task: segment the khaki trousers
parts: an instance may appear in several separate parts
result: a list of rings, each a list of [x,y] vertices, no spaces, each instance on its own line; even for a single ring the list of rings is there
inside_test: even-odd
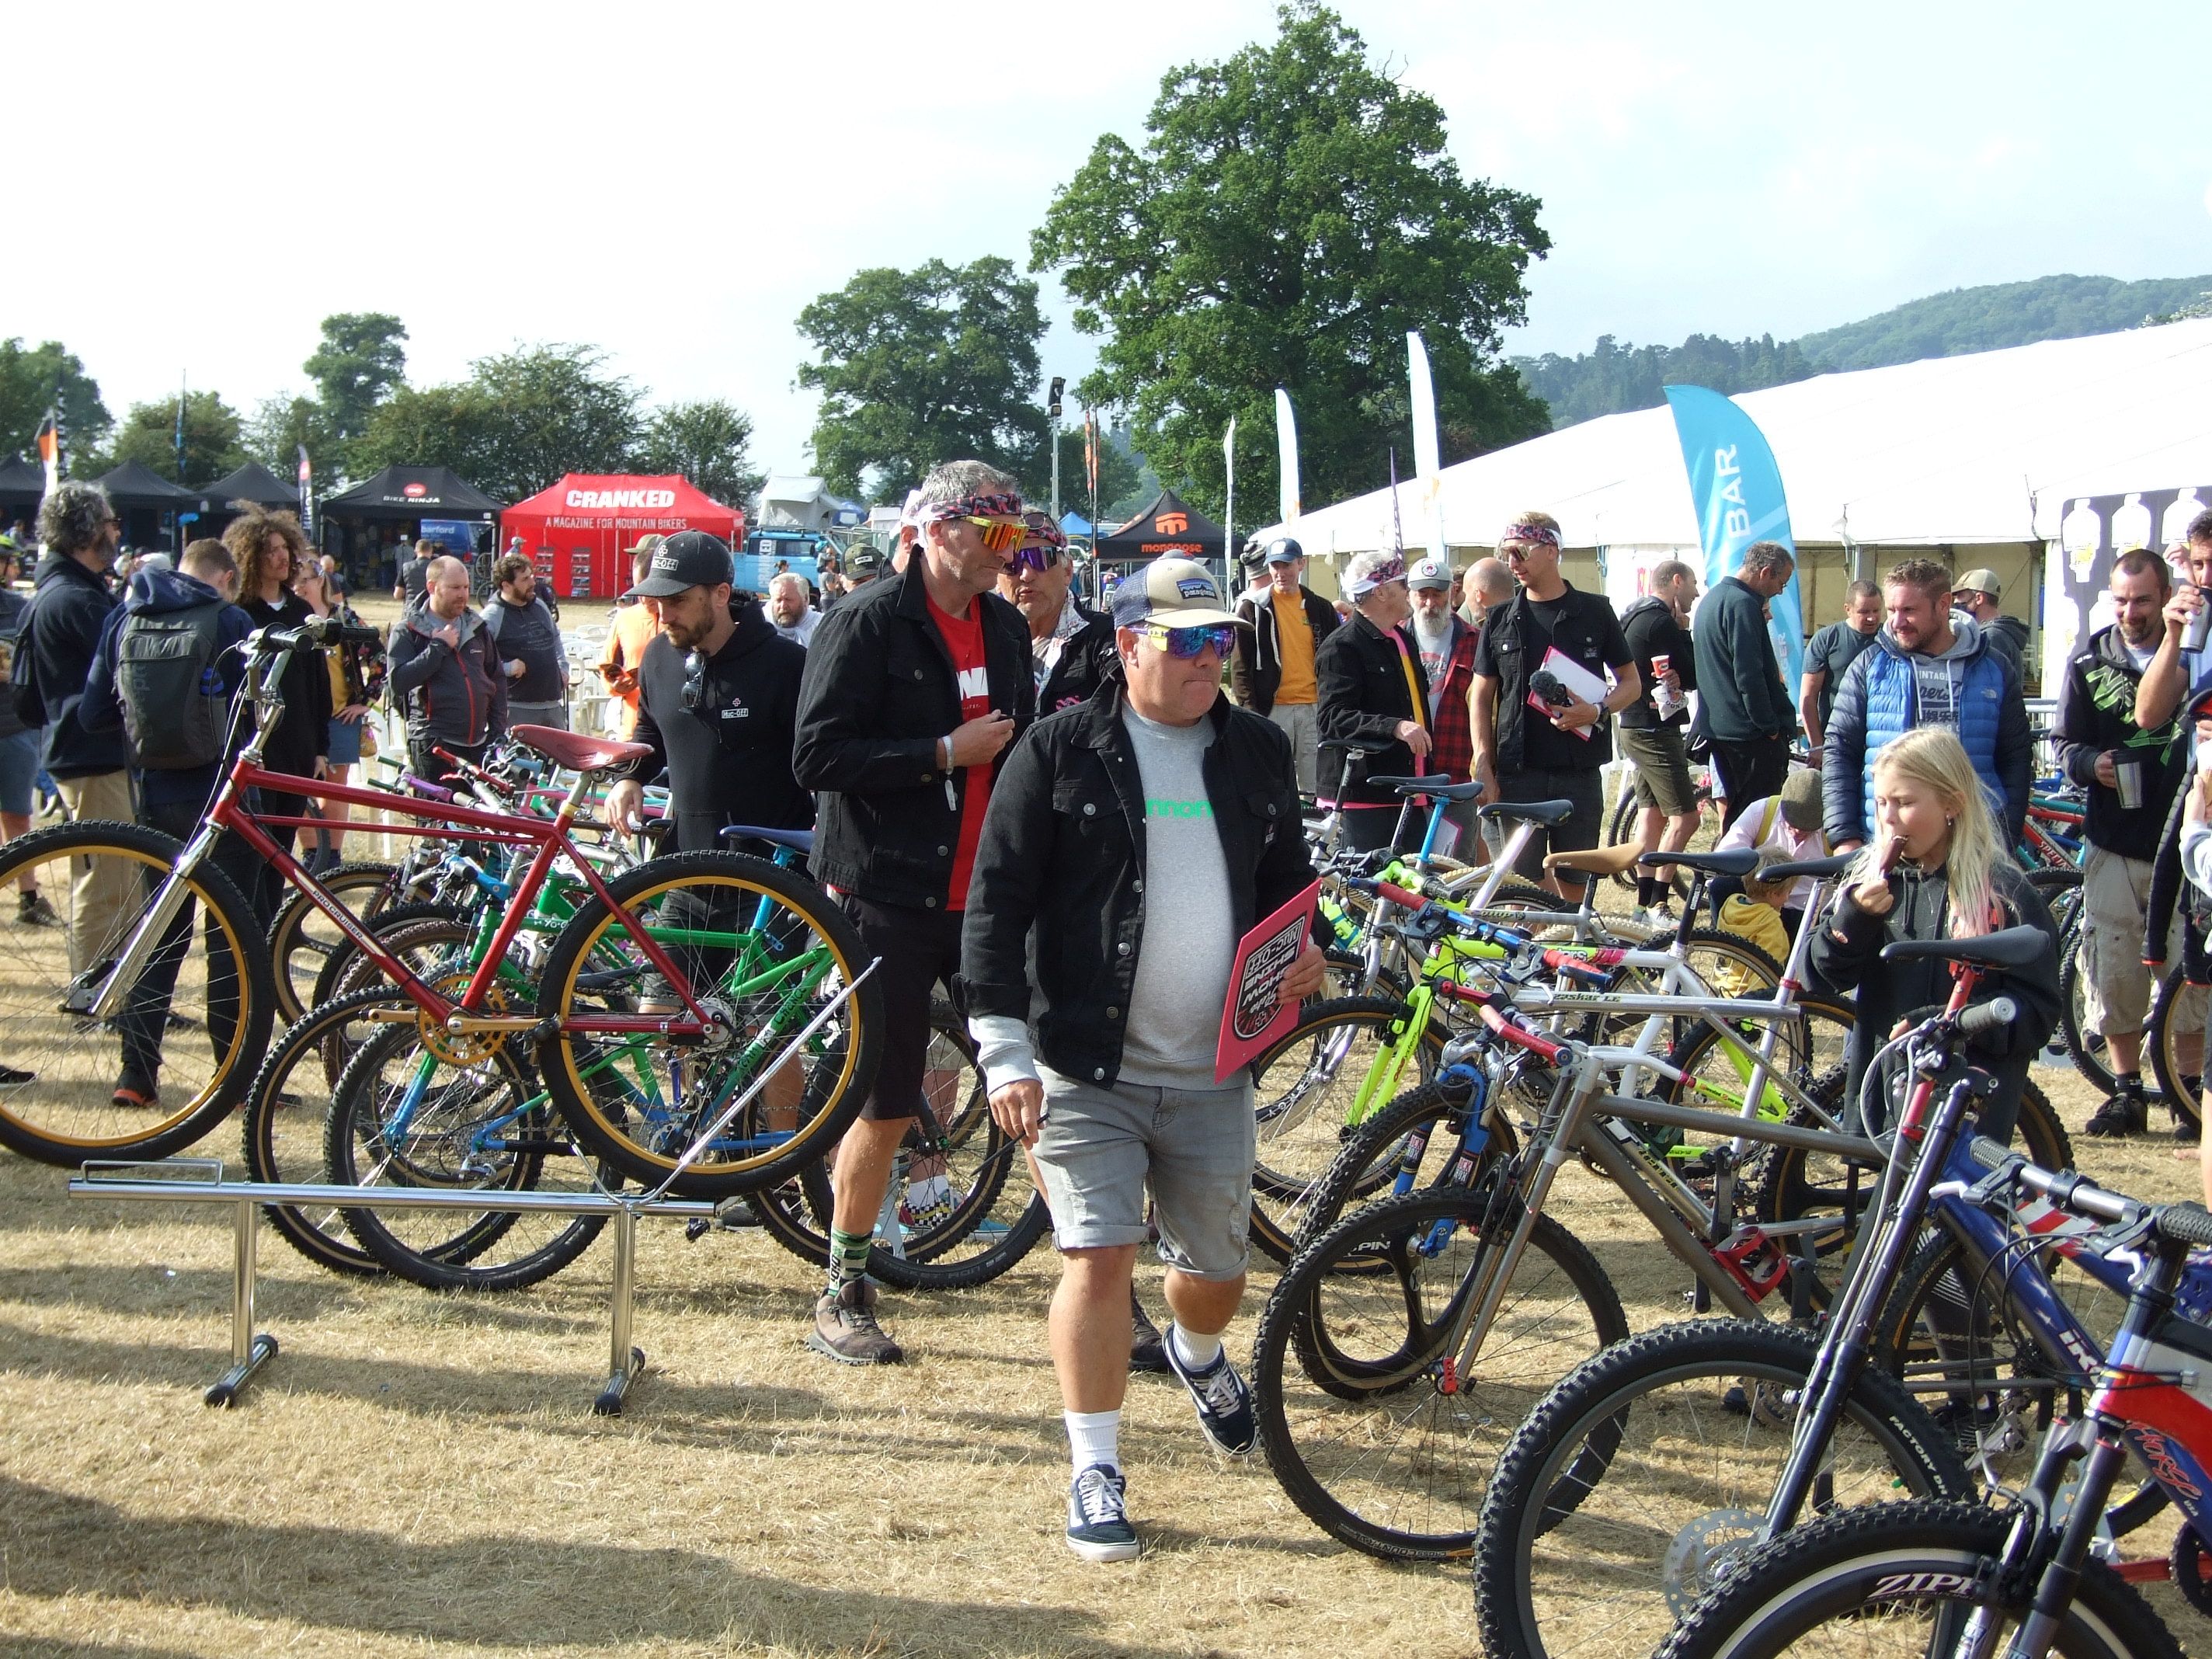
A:
[[[71,975],[114,957],[120,950],[141,896],[140,884],[133,878],[137,866],[109,860],[76,860],[67,909],[67,939]],[[72,823],[101,819],[134,824],[136,817],[128,771],[118,770],[53,780]]]

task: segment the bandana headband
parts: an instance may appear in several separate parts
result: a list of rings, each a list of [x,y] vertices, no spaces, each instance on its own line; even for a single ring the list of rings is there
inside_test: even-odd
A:
[[[936,522],[969,517],[1012,518],[1023,514],[1022,498],[1015,492],[973,495],[940,502],[919,503],[915,509],[916,523]]]
[[[1028,539],[1038,542],[1057,552],[1066,550],[1067,541],[1066,534],[1047,513],[1032,509],[1024,514]]]
[[[1500,546],[1511,543],[1540,544],[1557,549],[1562,545],[1559,530],[1547,526],[1522,523],[1510,526],[1498,538]]]
[[[1347,586],[1350,596],[1358,599],[1391,581],[1403,580],[1407,577],[1407,568],[1401,557],[1395,557],[1390,561],[1370,570],[1364,577],[1350,581]]]

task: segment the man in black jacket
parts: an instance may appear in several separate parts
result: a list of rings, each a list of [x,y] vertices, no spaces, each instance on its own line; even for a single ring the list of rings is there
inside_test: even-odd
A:
[[[1081,605],[1072,594],[1073,562],[1066,552],[1066,538],[1046,512],[1031,509],[1024,516],[1028,530],[1011,570],[999,579],[998,592],[1022,613],[1030,629],[1038,717],[1085,702],[1101,684],[1114,659],[1114,628],[1108,617]]]
[[[2171,959],[2172,949],[2145,950],[2145,912],[2152,872],[2173,799],[2185,780],[2187,748],[2177,720],[2145,732],[2136,724],[2135,711],[2140,679],[2161,641],[2171,583],[2165,562],[2145,550],[2120,555],[2108,580],[2116,622],[2094,634],[2069,663],[2059,691],[2054,724],[2062,769],[2087,792],[2078,971],[2087,1000],[2085,1030],[2105,1038],[2116,1088],[2087,1126],[2093,1136],[2126,1136],[2147,1127],[2147,1103],[2141,1077],[2141,1052],[2151,988],[2145,957]],[[2175,1124],[2194,1126],[2194,1117],[2176,1110]]]
[[[1761,541],[1745,550],[1738,573],[1717,582],[1697,614],[1694,633],[1697,656],[1704,669],[1699,691],[1698,728],[1711,738],[1718,793],[1724,793],[1723,830],[1752,802],[1778,793],[1787,774],[1790,738],[1796,726],[1795,713],[1782,679],[1765,614],[1767,602],[1781,592],[1794,572],[1794,559],[1779,544]]]
[[[1305,558],[1299,542],[1280,537],[1267,545],[1263,556],[1268,592],[1265,600],[1250,597],[1237,603],[1237,616],[1242,624],[1230,665],[1231,694],[1247,708],[1270,719],[1291,738],[1301,792],[1311,797],[1318,792],[1318,690],[1315,665],[1320,647],[1340,624],[1335,608],[1301,583]]]
[[[915,494],[916,549],[898,580],[875,581],[824,616],[813,637],[802,684],[794,757],[797,781],[821,794],[812,872],[840,897],[871,953],[878,957],[885,1030],[878,1070],[860,1119],[841,1141],[836,1158],[829,1285],[817,1303],[809,1346],[846,1364],[894,1363],[902,1353],[875,1320],[876,1292],[864,1272],[893,1160],[920,1108],[933,988],[957,973],[961,921],[997,757],[1030,719],[1036,703],[1029,625],[993,588],[1027,532],[1015,482],[987,464],[968,459],[936,467]]]
[[[1164,1348],[1213,1444],[1233,1455],[1257,1439],[1251,1395],[1221,1347],[1243,1289],[1255,1133],[1250,1083],[1243,1069],[1217,1078],[1217,1042],[1236,945],[1256,923],[1297,898],[1311,884],[1286,738],[1219,696],[1219,665],[1234,623],[1211,575],[1194,562],[1167,556],[1130,574],[1114,597],[1121,683],[1034,726],[1010,756],[988,817],[963,939],[962,974],[994,1118],[1035,1150],[1062,1257],[1062,1279],[1052,1303],[1051,1341],[1073,1463],[1066,1539],[1087,1560],[1127,1559],[1140,1548],[1127,1519],[1117,1434],[1128,1358],[1127,1304],[1136,1249],[1147,1238],[1146,1192],[1152,1191],[1173,1321]],[[1306,939],[1279,989],[1292,1002],[1320,986],[1322,954]]]
[[[479,759],[488,744],[507,730],[507,681],[482,616],[471,608],[468,568],[456,558],[434,560],[422,605],[409,608],[392,629],[387,654],[389,686],[395,699],[404,699],[411,769],[419,776],[437,782],[453,769],[434,751],[441,746],[471,761]]]
[[[26,726],[46,726],[42,760],[72,820],[134,820],[126,741],[121,730],[94,731],[84,726],[78,708],[110,613],[118,603],[104,580],[120,547],[120,522],[102,491],[95,485],[69,481],[47,495],[39,512],[39,535],[47,551],[36,567],[34,593],[21,626],[12,672],[14,708]],[[114,860],[87,860],[71,886],[67,937],[71,974],[81,975],[114,954],[122,941],[115,936],[134,897],[130,874]]]
[[[1417,645],[1403,629],[1412,611],[1407,568],[1400,553],[1377,550],[1355,555],[1346,568],[1346,592],[1355,606],[1352,619],[1327,639],[1316,654],[1320,733],[1328,763],[1322,780],[1322,794],[1336,802],[1342,821],[1341,842],[1354,850],[1370,850],[1389,844],[1406,803],[1395,791],[1359,781],[1341,782],[1352,771],[1346,739],[1387,740],[1390,746],[1367,753],[1364,776],[1404,776],[1423,774],[1434,744],[1428,717],[1428,684]]]
[[[1619,714],[1620,750],[1637,766],[1633,787],[1638,802],[1638,840],[1644,852],[1684,850],[1699,825],[1700,811],[1688,769],[1686,738],[1688,714],[1687,692],[1697,690],[1695,647],[1687,623],[1699,592],[1695,571],[1682,561],[1666,560],[1651,569],[1646,595],[1633,604],[1621,619],[1622,634],[1634,657],[1644,690]],[[1673,873],[1672,866],[1656,872],[1638,868],[1639,920],[1655,927],[1672,925],[1665,907]]]

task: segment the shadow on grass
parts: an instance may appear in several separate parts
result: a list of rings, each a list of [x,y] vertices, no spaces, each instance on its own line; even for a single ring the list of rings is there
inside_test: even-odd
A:
[[[1064,1605],[1012,1607],[794,1583],[697,1549],[563,1542],[489,1529],[469,1540],[426,1543],[342,1527],[232,1522],[128,1515],[110,1505],[0,1476],[0,1538],[7,1538],[11,1591],[30,1596],[95,1595],[359,1632],[505,1649],[638,1641],[738,1649],[782,1643],[807,1650],[921,1654],[1035,1651],[1145,1659],[1170,1651],[1097,1638],[1098,1616]]]

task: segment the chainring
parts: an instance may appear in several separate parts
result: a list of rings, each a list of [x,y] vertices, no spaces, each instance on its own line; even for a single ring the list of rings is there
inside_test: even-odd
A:
[[[441,1019],[426,1010],[417,1010],[416,1022],[418,1039],[423,1048],[446,1064],[461,1067],[477,1066],[501,1051],[514,1033],[505,1030],[450,1032]],[[465,992],[472,975],[465,969],[429,980],[430,988],[448,1001],[457,1001]],[[509,1009],[504,988],[495,982],[488,989],[483,1007],[471,1012],[490,1015],[504,1015]]]

